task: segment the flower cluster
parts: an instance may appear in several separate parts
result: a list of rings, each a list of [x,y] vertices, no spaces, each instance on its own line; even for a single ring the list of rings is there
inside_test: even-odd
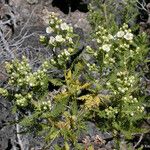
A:
[[[59,15],[53,12],[52,11],[49,15],[49,24],[50,26],[46,28],[46,32],[49,34],[56,31],[60,29],[63,31],[65,31],[72,32],[73,30],[73,28],[64,22],[63,21],[63,20],[58,18],[57,16]]]
[[[46,78],[46,73],[45,75],[46,72],[42,70],[38,70],[38,71],[27,75],[24,80],[26,80],[26,84],[30,86],[30,87],[34,87],[39,85],[43,86],[44,84],[45,83],[41,81],[45,80],[43,79]]]
[[[60,54],[58,54],[57,59],[58,57],[57,62],[56,64],[56,60],[52,59],[51,60],[51,64],[56,65],[57,65],[57,63],[62,66],[66,66],[65,65],[68,61],[69,60],[71,55],[72,55],[72,52],[75,51],[71,48],[67,48],[69,49],[65,49],[60,52]]]
[[[133,94],[137,91],[136,90],[137,86],[136,88],[138,77],[136,73],[134,76],[129,74],[129,72],[125,71],[119,71],[121,72],[117,72],[115,80],[114,79],[111,81],[106,83],[106,86],[111,90],[114,95],[114,97],[113,95],[114,101],[119,101],[122,106],[122,112],[120,112],[120,115],[126,117],[127,119],[127,116],[130,117],[134,116],[136,113],[136,115],[143,114],[144,110],[144,106],[141,106],[141,104],[140,100],[138,100],[137,96]],[[117,107],[112,109],[110,109],[114,111],[110,113],[116,112],[115,111]],[[107,112],[107,116],[109,111],[106,108]],[[108,114],[111,116],[113,115]],[[117,96],[118,100],[116,98]]]
[[[52,50],[52,55],[53,57],[50,61],[51,65],[56,66],[54,67],[60,66],[64,67],[67,61],[69,61],[71,55],[75,53],[76,51],[76,43],[78,42],[73,42],[77,40],[78,40],[78,36],[73,32],[73,28],[71,25],[64,22],[63,21],[63,20],[58,17],[57,14],[56,14],[52,12],[49,17],[49,25],[46,29],[47,36],[45,36],[41,35],[40,38],[41,43],[42,43],[46,46],[50,47],[51,52]]]
[[[47,76],[46,73],[49,66],[47,61],[44,62],[41,68],[36,71],[32,73],[31,67],[30,66],[26,58],[24,56],[23,59],[20,63],[18,60],[14,60],[10,63],[7,62],[6,64],[6,68],[7,74],[8,72],[10,76],[9,83],[11,85],[16,85],[21,87],[23,86],[27,86],[34,87],[40,85],[42,86],[44,83],[43,81],[45,80]]]
[[[131,95],[125,95],[127,96],[123,96],[121,100],[123,101],[124,105],[125,106],[123,106],[125,110],[124,111],[125,114],[127,115],[131,115],[132,116],[136,114],[138,115],[138,114],[142,113],[143,114],[145,108],[144,107],[144,106],[139,103],[140,101],[135,97]],[[129,108],[132,107],[135,108],[130,110],[132,111],[129,111]],[[127,106],[128,108],[126,108]]]
[[[90,54],[92,54],[96,59],[98,56],[97,50],[96,52],[94,49],[93,49],[88,45],[86,47],[86,52]]]
[[[114,36],[108,33],[108,31],[101,26],[98,26],[97,30],[95,34],[96,36],[95,35],[96,41],[97,42],[99,46],[99,50],[101,50],[107,53],[108,52],[111,50],[112,44],[111,45],[112,41],[113,39],[114,41]]]
[[[109,87],[107,88],[113,89],[114,94],[118,94],[116,93],[120,94],[120,93],[124,94],[130,90],[131,92],[133,88],[136,84],[137,83],[137,79],[136,79],[137,77],[132,75],[128,75],[128,72],[123,71],[125,72],[123,72],[121,71],[117,73],[117,77],[115,81],[112,81],[112,83],[108,82],[105,84]],[[117,88],[114,88],[115,87]]]
[[[45,42],[50,46],[54,47],[58,46],[62,44],[66,44],[71,46],[73,43],[73,39],[72,39],[74,36],[73,32],[73,28],[72,26],[67,24],[68,23],[63,22],[63,20],[58,18],[56,14],[52,12],[51,14],[50,12],[49,21],[49,25],[46,29],[46,33],[49,35],[48,39],[44,36],[42,35],[40,36],[40,40],[42,43],[46,43]],[[47,42],[48,40],[48,44]]]
[[[120,28],[120,29],[116,34],[112,35],[110,33],[109,34],[107,30],[100,26],[97,29],[96,34],[95,32],[96,36],[96,38],[95,36],[97,42],[99,46],[99,50],[102,50],[107,53],[110,52],[111,49],[115,49],[116,47],[116,50],[120,50],[118,49],[119,47],[122,48],[129,49],[129,44],[133,42],[133,34],[132,34],[130,29],[128,29],[128,25],[124,24],[122,28]],[[118,46],[117,47],[112,43],[118,43]]]
[[[21,106],[19,107],[24,107],[28,105],[29,100],[33,99],[32,98],[32,96],[29,92],[27,95],[17,94],[14,95],[14,96],[16,100],[16,105]]]
[[[108,118],[115,118],[118,113],[118,109],[116,108],[114,108],[110,106],[109,107],[105,109],[105,112]]]
[[[119,65],[123,67],[128,66],[128,65],[131,61],[140,59],[139,54],[139,53],[141,49],[140,47],[136,47],[134,41],[134,37],[129,28],[127,24],[124,24],[119,30],[119,31],[112,34],[110,34],[109,30],[107,30],[103,27],[102,26],[98,26],[94,35],[94,38],[93,43],[94,41],[96,46],[97,47],[93,48],[89,46],[86,47],[86,52],[91,56],[95,58],[93,58],[96,65],[94,67],[95,71],[97,68],[97,70],[101,69],[101,74],[104,74],[104,71],[108,69],[111,70],[115,69]],[[132,64],[134,68],[136,66],[138,61],[134,61]],[[93,69],[93,66],[91,66],[90,69]],[[89,61],[89,58],[88,60],[85,61]],[[109,74],[111,73],[110,71]]]
[[[123,96],[122,101],[125,103],[132,104],[135,103],[133,104],[138,103],[138,99],[134,97],[131,95],[126,95],[128,96]]]
[[[28,102],[35,101],[35,100],[38,101],[37,95],[39,94],[40,97],[48,87],[48,77],[47,72],[50,66],[50,61],[47,60],[43,62],[43,63],[40,68],[33,72],[29,63],[28,62],[28,61],[23,55],[22,60],[23,61],[15,60],[11,61],[13,62],[7,62],[6,65],[6,70],[9,76],[9,78],[8,83],[10,87],[14,87],[14,95],[11,96],[14,96],[15,103],[20,107],[25,107],[29,105],[29,104],[32,105],[32,104]],[[6,96],[7,92],[4,88],[1,93]],[[17,92],[20,91],[20,93]],[[33,96],[35,96],[36,94],[36,97]],[[16,91],[16,95],[15,93]]]
[[[52,107],[51,102],[49,99],[48,101],[44,101],[40,103],[39,104],[38,109],[41,110],[48,111],[46,110],[51,110]]]
[[[97,70],[96,65],[95,63],[89,64],[91,63],[87,63],[87,68],[88,66],[89,71],[93,71]]]
[[[50,60],[50,62],[54,67],[56,65],[57,67],[57,63],[58,64],[62,66],[66,64],[65,63],[69,60],[71,55],[73,54],[74,50],[73,48],[67,48],[69,49],[65,49],[60,52],[60,54],[58,54],[57,59],[57,60],[53,58]]]
[[[124,72],[123,75],[121,74],[122,72],[120,72],[119,71],[117,80],[118,84],[122,85],[118,87],[118,91],[122,92],[123,93],[124,93],[134,86],[136,82],[135,76],[130,75],[132,76],[126,76],[126,73],[124,76]]]
[[[108,54],[106,54],[104,58],[104,64],[107,65],[112,66],[115,62],[115,58],[113,58]]]
[[[43,62],[41,67],[44,73],[45,72],[50,68],[50,62],[51,61],[47,60]]]
[[[17,61],[19,60],[14,60],[10,63],[11,62],[6,62],[5,69],[6,67],[6,70],[10,77],[9,80],[9,84],[13,84],[21,86],[26,82],[25,77],[31,72],[31,68],[26,58],[23,55],[22,62]]]
[[[130,29],[128,29],[128,25],[126,24],[125,23],[121,29],[120,27],[120,29],[115,36],[118,38],[122,38],[128,41],[132,42],[133,38],[133,34],[132,34]]]
[[[110,51],[111,45],[109,44],[104,44],[101,48],[103,51],[108,52]]]
[[[8,91],[5,89],[4,88],[0,88],[0,95],[4,96],[8,96]]]

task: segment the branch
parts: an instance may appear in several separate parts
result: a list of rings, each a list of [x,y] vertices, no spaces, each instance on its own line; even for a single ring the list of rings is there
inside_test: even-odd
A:
[[[17,135],[18,143],[20,146],[21,150],[24,150],[24,145],[21,139],[20,132],[20,126],[17,122],[16,127]],[[18,114],[15,115],[16,123],[18,120]]]
[[[142,1],[144,2],[140,3],[139,0],[135,1],[138,2],[136,3],[140,5],[139,7],[137,4],[137,8],[145,11],[149,14],[149,11],[144,7],[146,7],[146,3],[145,0]]]
[[[31,13],[31,14],[26,22],[22,28],[18,36],[14,37],[15,38],[11,41],[13,42],[17,39],[21,37],[23,32],[26,28],[28,24],[31,19],[34,12],[37,7],[38,6],[34,7],[34,8]]]
[[[142,133],[138,141],[134,146],[134,150],[138,145],[139,147],[139,145],[141,142],[144,136],[144,133]]]
[[[4,35],[0,29],[0,37],[3,44],[5,50],[10,54],[11,58],[12,59],[16,58],[15,57],[11,50],[10,49],[9,45],[5,38],[4,39]],[[1,25],[0,28],[1,30]]]

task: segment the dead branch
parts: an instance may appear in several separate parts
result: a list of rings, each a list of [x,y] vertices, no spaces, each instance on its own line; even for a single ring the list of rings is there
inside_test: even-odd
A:
[[[139,0],[136,1],[138,5],[137,6],[138,9],[140,9],[140,10],[144,10],[145,12],[149,13],[148,10],[146,9],[146,3],[145,0],[142,0],[142,3],[141,2],[139,2]],[[138,6],[139,5],[139,6]]]
[[[142,140],[144,136],[144,133],[142,133],[138,141],[134,146],[134,149],[138,147]]]

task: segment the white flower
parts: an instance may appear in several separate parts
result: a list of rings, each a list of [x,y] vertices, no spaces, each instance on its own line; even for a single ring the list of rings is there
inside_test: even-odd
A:
[[[119,90],[123,93],[125,93],[125,89],[123,89]]]
[[[141,110],[144,110],[144,108],[145,107],[141,106]]]
[[[97,43],[101,43],[101,40],[100,39],[96,39]]]
[[[45,41],[45,36],[41,35],[40,36],[40,40],[41,42]]]
[[[47,110],[47,107],[45,106],[42,108],[45,110]]]
[[[106,85],[109,86],[111,85],[110,82],[107,82]]]
[[[74,50],[73,48],[68,48],[68,52],[72,53]]]
[[[123,37],[125,33],[123,32],[125,31],[118,31],[116,35],[118,38],[119,38]]]
[[[104,44],[102,47],[103,50],[107,52],[111,51],[110,50],[110,48],[111,46],[107,44]]]
[[[50,17],[55,16],[56,16],[56,13],[54,12],[50,12],[49,15]]]
[[[22,82],[21,78],[20,80],[19,78],[18,82]]]
[[[46,29],[46,33],[50,34],[51,32],[52,34],[53,30],[51,27],[47,27]]]
[[[59,25],[56,25],[55,28],[58,29],[59,29]]]
[[[91,64],[87,63],[87,66],[90,67],[90,65]]]
[[[129,114],[132,116],[134,116],[134,113],[132,112]]]
[[[69,30],[69,26],[65,23],[62,23],[60,26],[61,29],[64,30]]]
[[[124,38],[127,40],[132,40],[133,38],[133,34],[128,32],[124,35]]]
[[[32,87],[34,85],[31,83],[28,84]]]
[[[52,61],[50,62],[55,63],[55,60],[53,59],[50,60]]]
[[[114,38],[110,33],[108,36],[108,40],[109,38],[110,40],[114,39]]]
[[[57,42],[63,42],[64,40],[62,36],[63,35],[57,35],[55,38]]]
[[[49,44],[54,44],[55,40],[55,39],[52,35],[49,40]]]
[[[65,55],[68,56],[71,54],[65,49],[64,52]]]
[[[72,38],[70,38],[68,39],[69,43],[73,43]]]
[[[54,20],[52,18],[49,23],[52,24],[54,24]]]
[[[93,55],[96,57],[97,55],[96,51]]]
[[[128,28],[128,25],[124,23],[123,27],[124,29]]]

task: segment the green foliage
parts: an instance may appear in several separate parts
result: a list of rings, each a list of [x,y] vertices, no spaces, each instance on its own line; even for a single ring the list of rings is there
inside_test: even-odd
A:
[[[147,43],[148,43],[146,34],[144,33],[134,36],[133,32],[126,23],[128,22],[131,23],[129,17],[132,13],[134,11],[133,17],[136,12],[134,8],[133,10],[133,5],[124,4],[128,7],[123,7],[122,13],[126,13],[124,19],[119,26],[116,24],[115,19],[116,15],[112,17],[112,14],[115,14],[115,4],[111,6],[112,1],[106,1],[102,4],[100,4],[100,1],[94,0],[90,7],[90,20],[93,27],[94,32],[92,31],[91,39],[94,39],[94,47],[87,46],[86,51],[87,53],[93,61],[90,62],[89,59],[85,59],[85,63],[88,69],[86,78],[95,85],[95,91],[100,93],[109,96],[102,100],[105,101],[105,105],[96,109],[93,109],[94,114],[96,115],[96,119],[103,123],[97,125],[106,131],[111,131],[117,139],[115,140],[119,140],[118,136],[124,135],[125,139],[131,139],[134,133],[147,132],[144,130],[139,129],[140,122],[147,116],[144,105],[146,106],[145,100],[145,96],[143,93],[141,85],[141,80],[144,75],[143,71],[136,71],[139,64],[143,64],[143,70],[146,69],[146,64],[144,67],[143,60],[145,59],[149,49]],[[95,9],[95,6],[102,7],[101,9]],[[134,0],[132,4],[136,4]],[[98,14],[104,14],[99,16]],[[91,120],[93,117],[91,114]]]
[[[82,145],[79,145],[78,140],[80,134],[86,128],[85,125],[87,120],[100,120],[94,123],[102,130],[112,132],[117,144],[122,135],[126,139],[131,139],[135,133],[147,132],[144,130],[139,129],[140,122],[147,117],[145,106],[145,96],[141,86],[141,80],[144,74],[143,70],[146,68],[144,61],[148,52],[147,39],[146,35],[143,33],[135,36],[132,29],[125,23],[130,20],[129,16],[131,15],[132,11],[136,13],[129,1],[125,3],[119,3],[114,6],[111,0],[101,4],[101,1],[93,0],[89,7],[90,7],[89,18],[93,28],[91,36],[89,39],[92,39],[92,44],[87,46],[85,50],[77,57],[72,61],[71,57],[77,54],[79,45],[79,36],[75,34],[72,26],[65,23],[54,13],[50,13],[49,25],[46,29],[47,36],[40,35],[40,42],[45,46],[49,48],[52,55],[49,59],[45,60],[39,68],[34,71],[27,59],[23,56],[21,61],[16,59],[6,63],[6,71],[8,75],[8,84],[7,88],[0,88],[0,94],[6,97],[13,102],[15,111],[20,114],[18,122],[25,127],[25,130],[36,133],[39,136],[44,136],[46,142],[51,144],[56,138],[63,137],[64,143],[63,147],[55,146],[56,150],[63,149],[67,150],[70,149],[71,145],[77,149],[83,149]],[[119,5],[124,9],[120,11],[124,17],[120,24],[116,23],[116,17]],[[59,88],[51,91],[48,88],[50,83]],[[139,64],[143,64],[143,68],[138,70]],[[88,148],[93,150],[93,145]],[[68,62],[71,65],[68,67]],[[28,112],[29,115],[23,112]]]
[[[138,14],[138,10],[136,6],[136,4],[137,0],[100,0],[92,0],[89,6],[89,10],[90,12],[88,18],[89,16],[89,21],[94,30],[97,26],[101,25],[102,26],[108,30],[112,30],[113,31],[118,29],[118,26],[122,26],[124,22],[125,23],[128,23],[133,26],[134,31],[136,29],[135,26],[136,26],[134,22]]]

